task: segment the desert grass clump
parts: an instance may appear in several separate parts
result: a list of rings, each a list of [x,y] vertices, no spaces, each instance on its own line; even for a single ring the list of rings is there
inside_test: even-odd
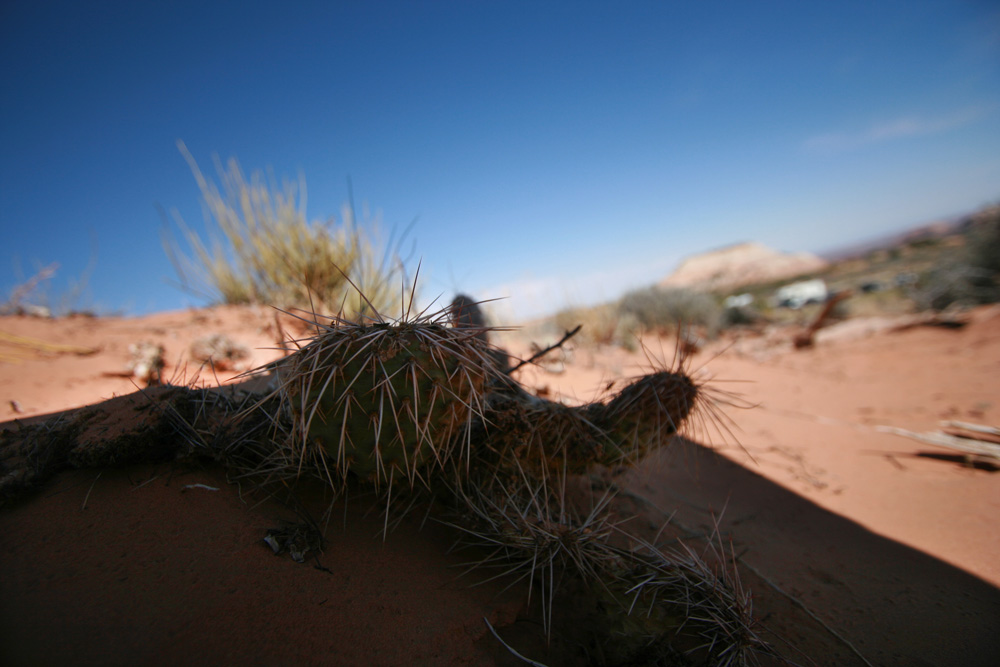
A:
[[[92,234],[90,255],[84,270],[76,277],[70,277],[65,283],[62,289],[57,290],[52,287],[61,265],[57,262],[44,266],[36,264],[35,273],[25,280],[18,264],[15,260],[15,271],[19,276],[19,283],[13,286],[0,301],[0,315],[26,315],[40,317],[62,316],[76,314],[94,314],[95,310],[89,299],[89,281],[97,262],[97,244],[95,238]]]
[[[618,345],[627,349],[634,349],[636,345],[636,335],[640,329],[638,321],[630,314],[621,314],[614,303],[606,303],[593,306],[572,308],[558,312],[553,319],[557,329],[568,331],[582,324],[579,334],[574,339],[585,345],[595,346],[608,345]]]
[[[722,309],[713,297],[707,294],[684,288],[669,288],[655,286],[647,288],[634,290],[625,294],[618,303],[619,317],[633,317],[642,329],[653,332],[665,332],[677,330],[679,326],[701,328],[708,336],[715,336],[721,324]]]
[[[344,311],[350,318],[364,314],[372,303],[376,309],[387,309],[397,297],[396,287],[405,276],[404,262],[395,251],[399,243],[380,244],[374,224],[359,224],[352,204],[344,209],[339,223],[333,219],[309,222],[306,216],[306,191],[303,179],[298,185],[287,182],[281,188],[256,173],[248,179],[234,158],[224,167],[216,157],[216,167],[221,187],[205,176],[183,142],[177,142],[200,188],[209,228],[207,241],[178,218],[177,222],[191,254],[186,253],[181,242],[165,227],[163,245],[179,276],[183,287],[199,294],[208,294],[231,304],[257,303],[284,308],[309,308],[316,311]]]
[[[920,279],[914,294],[914,299],[919,309],[931,309],[939,311],[952,306],[962,306],[967,307],[1000,301],[1000,205],[982,210],[969,218],[964,236],[965,245],[957,255],[944,258]]]

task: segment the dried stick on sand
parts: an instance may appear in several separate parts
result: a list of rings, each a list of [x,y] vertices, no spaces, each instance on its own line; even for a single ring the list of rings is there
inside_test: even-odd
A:
[[[577,325],[574,329],[565,332],[563,337],[557,343],[553,344],[538,352],[528,359],[521,361],[507,372],[508,375],[519,369],[523,366],[535,362],[542,357],[551,352],[563,346],[569,339],[580,331],[583,325]]]
[[[960,421],[941,421],[943,431],[948,434],[953,436],[987,442],[1000,444],[1000,428]]]
[[[875,429],[880,432],[889,433],[926,443],[964,452],[969,455],[981,456],[1000,460],[1000,444],[951,435],[940,432],[919,433],[889,426],[879,426]]]

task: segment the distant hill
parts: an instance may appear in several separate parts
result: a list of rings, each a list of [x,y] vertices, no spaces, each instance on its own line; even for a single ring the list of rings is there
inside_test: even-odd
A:
[[[939,240],[953,235],[966,233],[973,226],[990,217],[1000,215],[1000,203],[995,203],[967,212],[912,226],[877,236],[859,240],[848,245],[831,248],[821,252],[819,256],[833,262],[862,257],[874,251],[900,247],[928,240]]]
[[[736,288],[741,286],[790,278],[824,269],[829,265],[825,260],[806,252],[786,253],[775,250],[756,242],[746,242],[703,253],[686,258],[674,272],[658,284],[667,287],[695,287],[706,291]]]
[[[874,251],[903,246],[926,239],[938,239],[961,232],[977,214],[967,214],[920,225],[855,242],[851,244],[830,249],[822,252],[821,256],[825,259],[834,262],[861,257]]]

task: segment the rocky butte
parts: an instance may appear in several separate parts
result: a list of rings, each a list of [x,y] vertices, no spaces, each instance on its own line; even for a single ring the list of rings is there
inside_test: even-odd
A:
[[[742,286],[791,278],[824,269],[829,264],[824,260],[808,252],[787,253],[775,250],[757,242],[745,242],[691,256],[685,259],[673,273],[658,284],[665,287],[694,287],[707,291],[729,289]]]

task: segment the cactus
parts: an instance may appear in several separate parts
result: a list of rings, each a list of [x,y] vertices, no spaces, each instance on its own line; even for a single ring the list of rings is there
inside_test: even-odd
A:
[[[349,474],[380,486],[404,479],[412,485],[435,468],[440,468],[453,456],[468,457],[470,424],[482,418],[484,386],[495,371],[478,329],[444,326],[445,312],[408,321],[353,323],[335,319],[330,325],[318,325],[318,334],[277,368],[280,414],[289,422],[290,447],[299,453],[301,460],[321,449],[323,463],[341,483]]]
[[[547,634],[551,629],[553,605],[559,583],[567,573],[589,580],[596,580],[603,559],[611,555],[608,539],[613,529],[607,510],[608,495],[583,517],[566,505],[552,486],[534,478],[514,460],[512,464],[513,474],[501,484],[472,484],[463,489],[456,489],[456,497],[461,500],[459,521],[450,524],[464,534],[463,542],[489,552],[487,558],[470,563],[470,570],[485,566],[502,569],[502,575],[513,575],[516,581],[527,580],[529,603],[536,584],[540,592],[543,624]]]
[[[708,664],[720,666],[756,664],[756,654],[772,653],[758,633],[752,613],[752,598],[742,585],[734,563],[729,562],[721,543],[707,542],[707,559],[684,543],[677,549],[665,551],[641,540],[638,549],[613,549],[613,557],[604,558],[597,583],[591,586],[604,609],[610,637],[606,649],[614,664],[658,664],[654,655],[669,650],[699,658]]]
[[[569,406],[521,394],[492,396],[489,407],[489,421],[485,430],[478,438],[482,444],[479,448],[495,467],[506,469],[523,468],[527,474],[544,481],[555,475],[568,474],[583,474],[596,463],[619,459],[618,448],[597,425],[590,420],[586,407]]]
[[[632,541],[613,517],[611,489],[594,503],[585,475],[597,466],[629,466],[666,443],[692,418],[706,393],[680,362],[641,376],[589,405],[569,406],[534,396],[509,376],[506,355],[489,345],[488,329],[476,304],[461,296],[446,309],[428,317],[355,323],[334,319],[329,325],[313,322],[318,333],[290,357],[276,364],[277,390],[258,404],[273,416],[279,453],[264,466],[287,477],[294,457],[325,476],[339,490],[350,476],[388,491],[386,519],[396,483],[405,481],[414,489],[419,481],[456,514],[454,526],[464,533],[466,541],[492,552],[472,565],[499,567],[541,593],[543,628],[551,633],[554,601],[565,581],[586,594],[609,630],[602,652],[622,662],[640,660],[651,651],[662,657],[703,638],[714,646],[712,659],[724,664],[741,661],[764,645],[750,632],[749,600],[724,577],[720,578],[692,551],[664,553],[647,544],[643,553],[616,545],[615,534]],[[720,419],[709,400],[707,418]]]
[[[666,444],[668,438],[679,432],[692,413],[700,396],[700,388],[682,368],[674,370],[663,370],[641,376],[626,385],[607,402],[599,402],[589,406],[588,411],[593,421],[614,441],[622,444],[623,449],[630,450],[633,460],[640,459],[653,450]]]
[[[614,494],[610,491],[594,499],[589,509],[566,498],[566,489],[556,489],[532,477],[515,459],[512,465],[518,474],[495,486],[473,485],[458,492],[465,513],[452,525],[464,534],[463,542],[486,552],[487,556],[468,564],[471,569],[486,567],[500,570],[500,575],[528,583],[529,602],[535,590],[540,598],[542,626],[547,634],[555,629],[554,606],[566,588],[578,614],[592,614],[590,641],[603,658],[593,664],[637,664],[681,664],[691,664],[682,655],[704,659],[711,665],[754,664],[756,654],[770,652],[756,630],[750,594],[743,589],[731,555],[727,556],[717,532],[703,555],[682,542],[677,548],[665,551],[624,532],[612,509]],[[615,535],[635,544],[631,548],[618,545]]]
[[[743,664],[768,648],[755,632],[749,597],[740,586],[731,558],[710,543],[712,567],[687,546],[664,552],[626,532],[613,504],[619,487],[602,476],[585,477],[598,466],[627,467],[662,446],[695,416],[726,428],[718,404],[738,405],[732,396],[694,381],[681,360],[635,379],[590,405],[567,406],[533,395],[511,378],[506,355],[489,344],[487,327],[475,303],[458,298],[450,307],[432,315],[351,322],[337,318],[308,321],[317,331],[290,356],[250,373],[271,374],[272,392],[262,397],[245,387],[229,391],[168,388],[157,394],[165,408],[127,433],[82,451],[75,441],[94,416],[85,412],[78,420],[55,419],[11,436],[7,459],[0,461],[0,501],[14,496],[66,465],[109,465],[119,461],[125,444],[129,460],[157,460],[182,453],[214,456],[239,479],[285,484],[304,473],[325,479],[339,495],[351,477],[386,494],[386,532],[390,510],[400,495],[419,500],[433,494],[434,508],[449,507],[466,541],[491,552],[472,566],[497,567],[541,594],[543,628],[551,633],[555,598],[570,593],[574,612],[598,614],[602,633],[587,638],[611,664],[660,664],[686,650],[719,665]],[[283,528],[264,537],[276,552],[289,551],[297,558],[323,544],[307,532]],[[393,494],[405,482],[415,493]],[[608,491],[594,496],[595,481]]]
[[[583,474],[596,465],[608,466],[633,465],[651,451],[667,444],[669,438],[679,432],[692,414],[701,395],[701,388],[681,369],[673,371],[664,370],[638,377],[609,398],[581,406],[570,406],[515,392],[493,397],[489,405],[489,427],[479,437],[485,448],[499,456],[498,467],[509,466],[514,460],[530,474],[542,480],[561,474]]]

